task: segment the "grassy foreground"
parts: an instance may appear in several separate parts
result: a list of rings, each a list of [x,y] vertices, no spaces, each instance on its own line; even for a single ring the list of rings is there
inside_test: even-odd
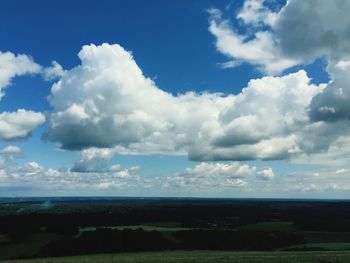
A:
[[[0,261],[0,263],[70,263],[108,263],[178,263],[261,263],[263,262],[274,263],[341,263],[350,262],[350,251],[347,252],[343,251],[339,252],[335,251],[321,252],[245,252],[199,251],[170,251],[168,252],[154,252],[132,253],[109,254],[89,255],[69,257],[33,259],[21,260],[10,260]]]

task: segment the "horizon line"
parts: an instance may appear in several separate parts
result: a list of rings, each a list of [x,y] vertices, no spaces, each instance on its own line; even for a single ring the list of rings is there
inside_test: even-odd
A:
[[[32,199],[41,198],[51,198],[55,199],[62,198],[83,198],[90,199],[88,198],[101,199],[107,199],[105,198],[114,199],[218,199],[247,200],[276,200],[297,201],[350,201],[350,198],[327,198],[307,197],[301,198],[303,197],[215,197],[211,196],[207,197],[201,196],[113,196],[93,195],[89,196],[85,195],[79,195],[75,196],[73,195],[51,196],[41,195],[43,196],[37,195],[31,196],[0,196],[0,199],[19,199],[23,198],[27,199],[34,198]]]

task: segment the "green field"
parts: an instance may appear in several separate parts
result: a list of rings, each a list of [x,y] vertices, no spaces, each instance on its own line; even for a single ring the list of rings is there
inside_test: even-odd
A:
[[[263,222],[252,224],[250,224],[244,225],[238,228],[238,230],[255,231],[280,232],[290,232],[296,229],[295,225],[291,222],[279,221],[275,221],[277,222]]]
[[[7,236],[7,235],[0,233],[0,243],[8,242],[9,240]]]
[[[190,230],[193,228],[177,227],[158,226],[150,225],[126,225],[124,226],[113,226],[103,227],[101,228],[116,230],[123,230],[128,229],[133,230],[142,229],[145,231],[152,231],[169,232],[173,232],[186,230]],[[96,230],[97,228],[95,227],[82,227],[78,230],[81,232],[97,231]]]
[[[110,254],[90,255],[71,257],[36,259],[5,261],[0,261],[2,263],[58,263],[108,263],[180,263],[262,263],[266,262],[271,263],[341,263],[350,262],[350,252],[230,252],[208,251],[172,251],[168,252],[155,252]]]
[[[299,234],[305,238],[306,243],[323,243],[328,242],[326,243],[335,242],[341,242],[343,243],[350,242],[350,232],[328,232],[308,231],[300,231],[296,233]]]
[[[40,249],[51,241],[59,237],[59,235],[50,233],[35,233],[25,238],[22,242],[14,244],[12,244],[4,246],[0,246],[0,259],[3,258],[24,257],[28,257],[36,254]]]
[[[329,250],[338,250],[336,251],[345,250],[350,250],[350,243],[340,242],[338,243],[308,243],[300,245],[292,246],[288,247],[291,248],[299,249],[312,250],[322,250],[320,249]]]

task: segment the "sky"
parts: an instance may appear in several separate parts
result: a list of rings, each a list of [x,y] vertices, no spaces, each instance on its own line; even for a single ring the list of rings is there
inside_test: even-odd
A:
[[[212,0],[86,1],[3,0],[0,10],[0,196],[142,196],[267,198],[323,198],[348,199],[350,195],[350,36],[350,1],[244,0],[216,1]]]

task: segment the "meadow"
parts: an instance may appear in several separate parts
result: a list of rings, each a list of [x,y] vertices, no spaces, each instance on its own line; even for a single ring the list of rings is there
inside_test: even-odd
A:
[[[2,263],[86,263],[266,263],[343,263],[350,262],[350,252],[266,252],[238,252],[216,251],[168,251],[164,252],[151,252],[131,253],[109,254],[92,255],[52,258],[30,259],[24,260],[0,261]]]

